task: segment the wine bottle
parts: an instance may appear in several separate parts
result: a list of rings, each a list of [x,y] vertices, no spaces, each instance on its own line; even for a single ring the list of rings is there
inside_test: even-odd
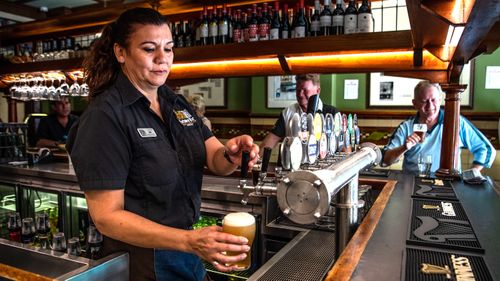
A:
[[[307,25],[306,21],[304,4],[304,0],[300,0],[299,3],[299,7],[294,28],[295,34],[295,38],[303,38],[306,36],[307,32]]]
[[[243,24],[241,21],[241,11],[239,8],[236,12],[234,19],[233,34],[232,38],[234,43],[242,43],[243,41]]]
[[[271,21],[270,30],[270,40],[275,40],[280,39],[281,25],[279,14],[279,2],[277,1],[276,0],[274,10],[273,17]]]
[[[284,4],[283,8],[281,30],[281,37],[282,39],[286,39],[290,38],[290,33],[291,29],[289,21],[288,8],[288,4]]]
[[[361,5],[358,10],[358,14],[357,21],[358,32],[362,33],[369,32],[373,32],[373,19],[369,2],[368,0],[363,0]]]
[[[231,7],[229,7],[227,8],[228,26],[228,32],[229,42],[233,42],[232,38],[233,38],[234,20],[234,16],[232,12]]]
[[[208,32],[209,45],[214,45],[218,44],[218,25],[217,8],[215,4],[213,7],[212,14],[209,25]]]
[[[209,39],[208,41],[209,32],[209,28],[208,13],[207,8],[208,7],[204,6],[203,15],[203,17],[200,23],[200,45],[208,45]]]
[[[323,10],[320,15],[320,35],[325,36],[330,35],[331,33],[332,19],[332,14],[330,8],[330,0],[324,0],[324,6]]]
[[[201,45],[200,36],[200,27],[203,17],[203,11],[201,11],[200,14],[199,18],[194,24],[194,44],[197,45]]]
[[[253,3],[253,7],[252,14],[248,21],[248,33],[249,41],[251,42],[258,41],[258,26],[257,9],[257,5]]]
[[[182,21],[178,23],[177,22],[176,29],[175,41],[175,46],[178,48],[183,48],[184,46],[184,36],[183,23]]]
[[[246,13],[243,13],[243,34],[244,42],[249,42],[249,21],[251,16],[252,10],[253,9],[249,8]]]
[[[343,0],[337,0],[336,4],[336,8],[334,10],[332,14],[332,34],[335,35],[339,35],[344,34],[344,11],[342,6]]]
[[[192,41],[192,32],[190,26],[191,25],[190,23],[186,21],[187,22],[183,22],[184,30],[184,37],[183,35],[184,42],[184,46],[186,47],[190,47],[193,45]]]
[[[357,11],[354,0],[350,0],[348,6],[345,11],[344,20],[344,33],[347,34],[352,34],[357,32]]]
[[[219,39],[218,42],[222,44],[226,44],[230,42],[229,39],[229,19],[227,15],[227,7],[224,3],[221,17],[219,18],[218,27],[218,35]]]
[[[320,34],[320,9],[321,9],[319,0],[315,0],[314,3],[314,12],[312,16],[311,17],[311,23],[310,32],[311,36],[319,36]]]
[[[262,14],[260,18],[258,29],[259,31],[259,40],[269,40],[270,34],[270,30],[269,32],[270,27],[270,23],[269,18],[267,14],[268,7],[266,6],[269,4],[265,3],[263,5]]]

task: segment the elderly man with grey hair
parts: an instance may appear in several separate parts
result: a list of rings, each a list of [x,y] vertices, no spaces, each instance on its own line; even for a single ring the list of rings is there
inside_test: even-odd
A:
[[[383,150],[384,155],[383,162],[384,165],[390,165],[395,162],[404,154],[403,171],[414,173],[418,173],[418,161],[419,155],[431,155],[432,161],[431,172],[435,172],[440,166],[440,159],[442,138],[444,122],[444,111],[440,109],[441,99],[441,92],[439,86],[426,81],[421,81],[414,89],[413,105],[418,113],[401,123],[392,135],[388,143]],[[483,167],[490,168],[495,158],[496,152],[493,146],[483,134],[468,120],[464,117],[460,115],[459,124],[459,140],[460,148],[468,148],[474,156],[472,166],[480,171]],[[424,137],[422,137],[414,131],[414,124],[426,124],[427,130]],[[458,156],[458,170],[461,166],[460,159]]]

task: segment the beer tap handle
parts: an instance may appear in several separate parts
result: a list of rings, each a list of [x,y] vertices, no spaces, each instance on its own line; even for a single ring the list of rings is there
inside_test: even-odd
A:
[[[252,170],[252,177],[253,185],[256,186],[258,184],[261,173],[258,168],[256,164]]]
[[[317,93],[316,95],[310,96],[308,100],[308,103],[306,113],[311,113],[314,117],[314,115],[317,111],[319,102],[319,96]]]
[[[269,161],[271,156],[272,148],[268,147],[265,147],[264,150],[262,162],[261,171],[263,173],[267,173]]]
[[[241,167],[240,174],[241,172],[240,179],[239,188],[243,193],[243,197],[241,201],[242,204],[245,205],[247,204],[249,196],[252,191],[246,184],[247,181],[248,165],[250,158],[250,152],[248,151],[243,151],[242,154]]]
[[[248,165],[250,158],[250,152],[248,151],[244,151],[242,152],[241,169],[241,179],[246,179],[247,177],[248,169]]]

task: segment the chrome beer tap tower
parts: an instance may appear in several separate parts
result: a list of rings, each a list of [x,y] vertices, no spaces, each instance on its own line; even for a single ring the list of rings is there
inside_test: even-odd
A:
[[[314,151],[315,147],[302,151],[291,151],[287,145],[287,138],[294,138],[298,136],[291,136],[284,139],[281,149],[285,155],[306,154],[302,159],[300,169],[294,170],[290,164],[286,172],[280,167],[276,168],[275,177],[268,177],[267,168],[271,152],[271,148],[265,148],[260,171],[253,170],[253,185],[248,184],[246,179],[248,158],[248,154],[244,152],[242,162],[242,177],[238,187],[243,193],[242,204],[246,204],[250,195],[263,196],[276,196],[282,214],[295,223],[303,225],[315,223],[323,216],[335,209],[336,244],[337,248],[336,255],[339,256],[358,227],[358,208],[363,207],[364,202],[358,199],[358,181],[359,171],[370,165],[378,164],[383,156],[380,150],[374,143],[356,144],[356,138],[349,138],[347,133],[347,137],[340,141],[350,142],[356,151],[348,153],[339,152],[335,153],[327,153],[322,157],[322,152]],[[316,153],[318,160],[311,163],[309,156]],[[321,124],[322,132],[318,135],[325,135],[324,131],[330,130],[333,135],[333,130],[328,128],[324,130]],[[298,117],[294,117],[290,123],[296,123]],[[312,142],[309,138],[307,146],[311,147]],[[318,143],[316,147],[329,147]],[[303,146],[295,146],[291,149],[299,149]],[[281,162],[287,161],[281,154]],[[327,142],[338,144],[338,139],[334,142]],[[298,129],[292,127],[291,132]],[[320,137],[318,142],[326,138]],[[340,133],[344,134],[340,128]]]

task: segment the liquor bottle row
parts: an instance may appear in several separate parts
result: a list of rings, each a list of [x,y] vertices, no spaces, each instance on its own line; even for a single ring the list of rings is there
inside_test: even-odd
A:
[[[0,60],[7,60],[12,63],[21,63],[41,61],[57,60],[84,57],[88,51],[92,41],[99,36],[97,34],[90,34],[73,37],[66,37],[54,38],[32,42],[26,42],[6,47],[0,48]]]
[[[363,0],[358,8],[355,0],[349,0],[348,5],[341,0],[336,0],[336,6],[332,8],[330,0],[323,0],[325,5],[321,6],[320,0],[314,0],[314,7],[304,7],[304,0],[300,0],[294,9],[289,9],[288,4],[284,4],[281,8],[279,1],[274,2],[274,8],[266,3],[261,6],[255,4],[245,11],[238,9],[232,12],[225,4],[220,10],[215,4],[210,11],[205,5],[198,20],[178,21],[172,27],[174,40],[176,48],[188,47],[196,45],[209,45],[283,39],[348,34],[367,32],[373,32],[373,18],[368,0]]]
[[[0,123],[0,164],[9,162],[14,161],[25,161],[27,157],[26,149],[27,145],[27,125],[23,123]]]
[[[64,232],[59,232],[55,225],[57,224],[57,209],[49,214],[44,212],[37,214],[35,221],[32,217],[21,218],[19,213],[11,213],[8,215],[7,226],[9,240],[37,247],[41,249],[50,250],[61,252],[66,252],[70,255],[77,256],[84,256],[90,259],[96,259],[100,258],[100,250],[102,246],[102,236],[97,229],[92,223],[88,227],[86,236],[81,230],[79,237],[72,237],[66,240]],[[85,248],[82,252],[82,244]]]

